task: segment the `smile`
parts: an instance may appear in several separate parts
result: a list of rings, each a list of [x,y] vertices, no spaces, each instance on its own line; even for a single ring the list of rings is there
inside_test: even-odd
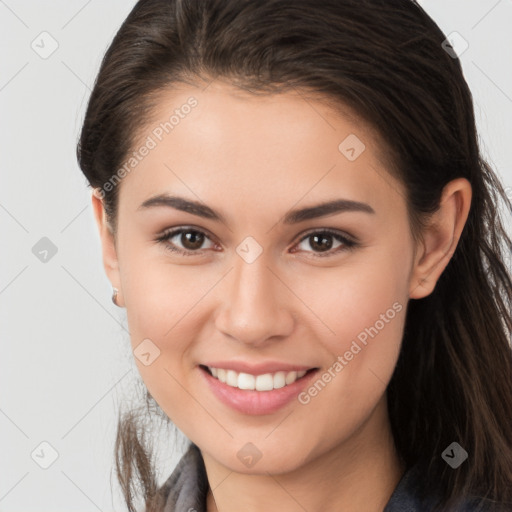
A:
[[[314,379],[319,368],[304,369],[304,367],[295,369],[279,370],[272,373],[260,373],[264,368],[259,368],[256,373],[254,366],[239,363],[236,365],[255,373],[238,372],[232,369],[220,368],[220,364],[209,366],[201,364],[197,367],[211,393],[222,403],[242,414],[253,415],[261,415],[272,414],[294,401],[299,394]],[[276,369],[286,367],[286,364],[265,364],[269,370],[272,365]],[[228,363],[226,365],[235,366],[234,362]]]
[[[274,373],[267,373],[259,375],[254,375],[221,368],[205,367],[213,377],[229,386],[245,390],[268,391],[281,388],[286,386],[292,384],[306,374],[307,370],[297,371],[278,371]]]

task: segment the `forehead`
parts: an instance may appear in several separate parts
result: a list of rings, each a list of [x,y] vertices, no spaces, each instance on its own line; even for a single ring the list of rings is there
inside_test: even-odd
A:
[[[311,202],[328,197],[343,197],[377,204],[386,200],[386,195],[403,194],[401,185],[388,174],[382,156],[383,148],[376,133],[347,107],[338,104],[335,109],[327,100],[294,90],[278,94],[254,95],[230,84],[216,80],[206,87],[183,85],[160,93],[150,123],[140,130],[120,189],[120,203],[129,204],[132,211],[151,195],[164,192],[180,193],[194,199],[210,199],[217,205],[229,202],[247,212],[259,206],[279,204],[289,208],[300,201]]]

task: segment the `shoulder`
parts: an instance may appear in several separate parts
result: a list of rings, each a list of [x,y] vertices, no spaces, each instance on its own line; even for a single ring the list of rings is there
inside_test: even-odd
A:
[[[158,492],[162,499],[163,507],[161,512],[206,512],[206,497],[208,489],[208,481],[202,456],[198,447],[191,443],[170,476],[161,487]],[[394,491],[383,512],[435,512],[436,495],[423,496],[422,491],[426,477],[416,465],[405,472]],[[452,508],[449,512],[512,512],[512,508],[498,507],[490,502],[469,498],[461,501],[456,507]]]
[[[199,449],[195,444],[191,443],[186,451],[183,455],[172,473],[169,477],[159,489],[158,493],[161,497],[163,501],[163,505],[162,512],[206,512],[206,496],[208,488],[208,482],[204,463]]]
[[[407,469],[394,491],[383,512],[435,512],[436,498],[436,494],[426,496],[421,492],[424,488],[426,477],[417,466]],[[512,512],[512,508],[501,508],[489,501],[475,498],[464,498],[455,506],[450,508],[450,512]]]

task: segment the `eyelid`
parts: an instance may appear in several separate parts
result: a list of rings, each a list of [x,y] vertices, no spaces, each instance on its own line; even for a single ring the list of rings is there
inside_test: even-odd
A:
[[[354,243],[354,244],[359,242],[356,238],[342,230],[331,228],[325,228],[319,227],[321,228],[312,228],[298,235],[298,242],[302,241],[309,236],[316,233],[325,233],[342,238],[346,239],[347,242]]]
[[[207,230],[203,228],[192,225],[181,225],[169,228],[162,231],[156,238],[162,238],[166,237],[170,235],[174,235],[184,231],[195,231],[206,236],[211,239],[215,237]]]

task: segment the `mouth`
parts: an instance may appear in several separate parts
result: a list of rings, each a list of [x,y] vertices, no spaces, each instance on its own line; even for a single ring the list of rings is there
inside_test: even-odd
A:
[[[280,371],[255,375],[243,372],[239,372],[229,369],[211,367],[204,365],[199,365],[199,368],[210,376],[228,386],[242,390],[265,392],[287,387],[290,386],[296,382],[306,378],[310,374],[317,371],[317,367],[306,370],[295,371]]]
[[[298,395],[314,380],[319,368],[311,368],[275,363],[265,365],[265,370],[261,367],[256,370],[256,366],[228,361],[218,362],[215,366],[201,365],[196,366],[198,370],[202,375],[207,387],[214,397],[229,408],[245,415],[271,415],[294,402]],[[241,370],[245,368],[246,372],[237,372],[232,367],[236,365]],[[221,366],[231,366],[231,368],[221,368]],[[270,374],[269,370],[277,370]],[[245,373],[251,370],[255,373]],[[268,373],[259,373],[266,370]]]

